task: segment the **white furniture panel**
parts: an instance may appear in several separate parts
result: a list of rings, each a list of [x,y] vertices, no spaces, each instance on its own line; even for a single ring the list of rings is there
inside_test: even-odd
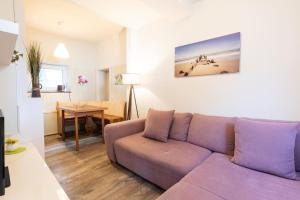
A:
[[[6,187],[5,196],[0,196],[0,200],[16,200],[20,199],[25,200],[70,200],[50,170],[47,165],[38,152],[36,148],[31,144],[27,144],[29,145],[25,145],[27,149],[26,151],[19,154],[13,155],[9,155],[5,157],[6,161],[6,165],[9,167],[11,186],[7,188]]]

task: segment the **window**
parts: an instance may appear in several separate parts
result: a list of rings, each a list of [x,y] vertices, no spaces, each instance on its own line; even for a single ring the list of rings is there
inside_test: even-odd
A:
[[[42,91],[57,91],[57,86],[60,85],[65,85],[67,91],[68,90],[69,90],[68,71],[68,67],[64,65],[59,65],[49,64],[43,63],[41,68],[40,75],[40,82],[42,86]]]

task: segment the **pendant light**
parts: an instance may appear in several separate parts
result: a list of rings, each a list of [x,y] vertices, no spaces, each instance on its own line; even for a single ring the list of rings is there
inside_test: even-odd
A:
[[[64,43],[61,42],[59,43],[58,44],[54,51],[54,56],[58,58],[66,59],[69,58],[69,53],[64,44]]]
[[[65,59],[69,58],[69,53],[64,43],[60,42],[56,47],[54,51],[54,56],[58,58]],[[63,23],[62,21],[58,21],[57,24],[59,28],[60,28]]]

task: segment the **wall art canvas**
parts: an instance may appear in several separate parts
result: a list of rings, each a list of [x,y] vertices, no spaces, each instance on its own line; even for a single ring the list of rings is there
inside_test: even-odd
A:
[[[215,38],[190,44],[181,46],[175,48],[175,77],[203,76],[206,75],[222,74],[233,73],[239,72],[240,60],[240,33],[235,33]]]

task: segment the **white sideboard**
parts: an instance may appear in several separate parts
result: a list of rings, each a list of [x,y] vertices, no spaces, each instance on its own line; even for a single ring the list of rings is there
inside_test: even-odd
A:
[[[27,147],[26,151],[19,154],[13,155],[9,155],[5,156],[5,160],[6,164],[9,168],[10,175],[11,185],[10,187],[6,188],[4,196],[0,196],[0,200],[16,200],[20,199],[25,200],[70,200],[50,170],[45,162],[40,155],[37,150],[32,144],[22,145]]]

